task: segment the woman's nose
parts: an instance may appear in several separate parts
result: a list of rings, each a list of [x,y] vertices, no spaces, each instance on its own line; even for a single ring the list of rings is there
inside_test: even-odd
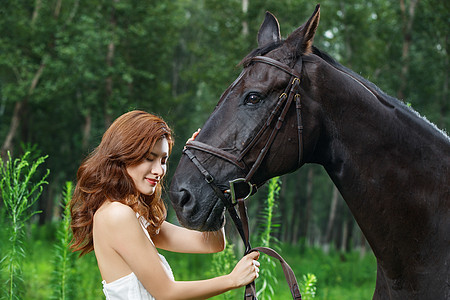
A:
[[[163,176],[165,172],[165,168],[163,166],[160,162],[157,162],[153,167],[152,172],[156,175],[158,175],[162,177]]]

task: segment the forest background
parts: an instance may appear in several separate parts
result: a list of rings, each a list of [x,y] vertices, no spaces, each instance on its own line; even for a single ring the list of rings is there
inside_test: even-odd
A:
[[[65,181],[75,181],[77,168],[84,157],[97,146],[103,133],[116,117],[130,110],[139,109],[160,115],[174,128],[176,143],[169,164],[169,181],[180,157],[183,144],[205,121],[214,108],[221,94],[240,72],[239,62],[256,44],[256,34],[267,10],[277,17],[284,37],[306,21],[317,3],[312,1],[286,0],[269,1],[259,0],[180,0],[162,1],[122,0],[76,0],[26,1],[0,0],[0,140],[2,160],[6,159],[8,150],[15,158],[32,149],[34,157],[49,155],[38,172],[42,174],[49,168],[48,182],[34,209],[43,211],[29,220],[38,228],[61,220],[61,195]],[[449,40],[450,2],[439,0],[322,0],[321,5],[321,18],[314,45],[328,53],[341,63],[378,85],[381,89],[407,103],[441,129],[449,129]],[[295,247],[317,247],[328,253],[335,250],[345,254],[356,250],[361,257],[373,254],[343,200],[322,168],[315,165],[306,165],[299,171],[282,177],[275,218],[279,226],[274,236],[282,243]],[[266,194],[262,190],[249,201],[249,215],[254,226]],[[239,244],[231,226],[228,230],[230,240]],[[177,222],[173,211],[169,210],[169,221]]]

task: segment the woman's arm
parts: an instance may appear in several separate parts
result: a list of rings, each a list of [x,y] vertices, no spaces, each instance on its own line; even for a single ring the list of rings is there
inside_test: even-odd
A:
[[[230,274],[206,280],[180,282],[171,280],[168,276],[158,256],[156,249],[148,239],[144,233],[133,211],[128,207],[123,206],[115,210],[107,219],[103,219],[104,225],[109,230],[109,234],[102,235],[135,274],[147,290],[157,299],[205,299],[220,294],[229,290],[243,286],[254,280],[258,275],[258,263],[253,260],[258,258],[259,254],[254,252],[244,257]]]
[[[158,235],[151,236],[156,247],[162,249],[174,252],[191,253],[214,253],[222,251],[225,247],[224,229],[223,228],[217,231],[209,232],[202,232],[191,230],[165,222],[164,222]]]
[[[174,282],[172,293],[169,292],[166,297],[160,299],[206,299],[221,294],[230,290],[244,286],[255,280],[258,276],[259,268],[258,269],[259,264],[256,260],[260,254],[256,252],[252,252],[241,259],[234,269],[230,274],[205,280],[180,282]]]

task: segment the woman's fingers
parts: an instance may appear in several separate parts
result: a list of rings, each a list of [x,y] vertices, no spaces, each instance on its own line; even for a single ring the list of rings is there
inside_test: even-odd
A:
[[[259,273],[260,269],[259,270],[260,263],[258,261],[254,260],[253,261],[254,268],[256,275],[255,275],[257,279],[259,277]]]
[[[259,252],[251,252],[245,256],[240,260],[231,274],[234,277],[238,287],[248,284],[258,278],[260,269],[260,264],[257,260],[259,257]]]
[[[197,136],[199,133],[201,129],[198,129],[197,131],[192,134],[192,137],[188,139],[186,143],[187,143],[194,140]]]
[[[259,258],[260,253],[256,251],[255,251],[246,255],[248,258],[252,260],[252,265],[253,273],[255,277],[251,279],[254,279],[259,277],[259,273],[260,269],[259,270],[260,262],[256,260]]]
[[[202,129],[198,129],[197,131],[193,133],[192,137],[187,140],[186,143],[186,144],[190,142],[191,141],[195,140],[195,139],[201,130]],[[186,148],[185,146],[184,148]]]
[[[249,253],[245,256],[252,258],[251,259],[257,260],[259,258],[260,254],[258,251],[253,251]]]
[[[200,132],[200,128],[198,129],[197,130],[197,131],[193,133],[191,137],[186,141],[186,144],[194,140],[195,140],[195,139]],[[186,149],[186,146],[184,146],[184,149]]]

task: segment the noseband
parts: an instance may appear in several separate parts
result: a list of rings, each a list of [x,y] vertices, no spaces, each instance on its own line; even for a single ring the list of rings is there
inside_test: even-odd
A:
[[[284,92],[279,96],[277,104],[262,127],[240,154],[236,156],[219,148],[194,140],[187,143],[183,151],[203,175],[206,181],[213,189],[215,193],[221,200],[227,209],[246,247],[245,254],[254,251],[259,251],[267,254],[279,260],[283,269],[286,279],[290,288],[293,299],[301,300],[301,296],[295,276],[292,270],[282,257],[272,249],[264,247],[251,248],[249,238],[248,220],[244,201],[252,195],[257,190],[257,186],[251,183],[252,178],[264,159],[283,124],[288,111],[293,101],[295,101],[297,120],[298,142],[298,167],[300,167],[303,157],[303,129],[301,112],[300,89],[300,75],[297,71],[282,63],[271,58],[262,56],[257,56],[251,59],[250,63],[263,63],[277,68],[292,76]],[[229,181],[230,189],[224,191],[214,182],[214,178],[203,166],[190,149],[199,150],[227,161],[233,164],[245,172],[247,171],[245,178],[239,178]],[[243,159],[245,156],[259,140],[265,131],[269,128],[273,121],[278,115],[278,118],[268,138],[251,168],[248,168]],[[246,286],[245,295],[245,299],[251,300],[257,297],[254,282]],[[237,197],[236,188],[243,186],[248,188],[246,196]],[[240,217],[238,216],[235,207],[238,203]],[[297,63],[301,71],[301,58]],[[225,93],[223,97],[227,97]]]

